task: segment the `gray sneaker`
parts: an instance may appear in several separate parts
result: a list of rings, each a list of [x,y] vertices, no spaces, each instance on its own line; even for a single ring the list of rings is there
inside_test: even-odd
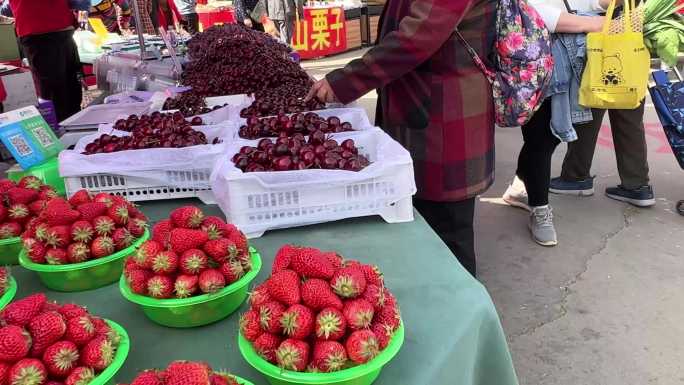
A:
[[[533,207],[530,215],[529,226],[533,239],[539,244],[545,246],[553,246],[557,245],[557,236],[553,221],[553,216],[552,209],[549,205],[543,206]]]

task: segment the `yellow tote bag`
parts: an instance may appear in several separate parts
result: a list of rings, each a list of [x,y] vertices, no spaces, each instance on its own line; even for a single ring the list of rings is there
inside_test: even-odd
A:
[[[633,1],[624,0],[624,32],[612,34],[608,31],[617,1],[613,0],[607,10],[606,21],[602,32],[591,33],[587,34],[587,61],[582,78],[579,94],[579,103],[586,107],[606,109],[633,109],[639,106],[646,93],[650,66],[650,56],[644,44],[642,33],[633,31],[631,20],[631,9]]]

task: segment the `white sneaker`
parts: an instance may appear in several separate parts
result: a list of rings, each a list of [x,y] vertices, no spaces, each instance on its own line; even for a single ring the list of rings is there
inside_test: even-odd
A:
[[[533,239],[539,244],[543,246],[556,246],[558,242],[555,228],[553,222],[553,217],[552,208],[548,205],[544,206],[533,207],[530,215],[529,226]]]
[[[502,197],[503,201],[512,206],[524,209],[524,210],[531,211],[531,209],[528,203],[528,197],[524,183],[516,175],[511,183],[505,192]]]

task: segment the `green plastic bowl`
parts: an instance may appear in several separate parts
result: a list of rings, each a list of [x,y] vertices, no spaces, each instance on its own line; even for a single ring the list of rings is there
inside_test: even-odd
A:
[[[239,384],[242,385],[254,385],[253,383],[246,380],[238,376],[234,376]]]
[[[59,173],[59,167],[58,158],[54,157],[46,162],[32,167],[27,170],[8,170],[8,179],[18,182],[22,177],[30,175],[36,176],[38,178],[44,183],[53,187],[60,196],[65,196],[66,192],[64,180]]]
[[[120,335],[120,341],[113,362],[102,372],[91,381],[88,385],[103,385],[116,384],[112,379],[114,376],[123,365],[128,355],[130,348],[130,342],[128,334],[123,327],[112,321],[106,319],[106,322]]]
[[[117,281],[122,274],[125,257],[134,253],[139,245],[149,238],[149,232],[147,231],[134,244],[109,256],[80,263],[60,265],[36,264],[29,259],[24,249],[19,256],[19,262],[22,267],[36,272],[43,284],[51,290],[65,292],[85,291],[102,287]]]
[[[384,365],[391,361],[399,351],[404,341],[404,327],[403,322],[395,333],[389,344],[376,358],[365,364],[331,373],[307,373],[284,370],[263,359],[253,348],[250,342],[239,333],[238,340],[239,349],[244,359],[253,367],[264,375],[270,384],[275,385],[324,385],[328,384],[341,385],[370,385],[377,379]]]
[[[127,283],[125,277],[121,277],[119,284],[122,295],[128,300],[141,306],[144,313],[151,321],[164,326],[178,328],[190,328],[210,324],[225,318],[239,308],[246,298],[249,283],[255,278],[261,269],[262,263],[259,253],[251,247],[252,269],[239,280],[215,293],[196,296],[184,299],[157,299],[133,293]]]
[[[18,264],[18,257],[23,247],[23,245],[20,237],[16,237],[14,238],[9,238],[0,240],[0,266],[5,265],[14,265]]]
[[[11,302],[15,295],[17,290],[17,284],[13,277],[9,276],[9,285],[5,293],[1,296],[0,297],[0,310],[2,310],[5,306]]]

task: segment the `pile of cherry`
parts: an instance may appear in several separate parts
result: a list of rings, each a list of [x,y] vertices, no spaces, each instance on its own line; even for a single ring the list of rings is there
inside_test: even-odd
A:
[[[326,119],[313,112],[304,113],[296,113],[289,116],[282,114],[273,117],[263,118],[259,118],[254,116],[247,118],[247,124],[239,128],[239,137],[246,139],[255,139],[269,137],[291,136],[296,133],[300,133],[304,135],[309,135],[318,130],[324,133],[337,133],[350,131],[354,130],[350,122],[341,122],[340,118],[332,116]]]
[[[153,112],[152,114],[139,116],[133,114],[127,118],[116,121],[114,125],[115,130],[130,132],[131,136],[122,136],[103,134],[85,147],[84,155],[132,150],[155,148],[180,148],[198,145],[208,144],[205,134],[192,128],[203,123],[201,118],[197,117],[187,122],[182,113],[176,112],[172,114]],[[214,138],[213,144],[219,143],[218,138]]]
[[[257,147],[243,146],[238,153],[232,157],[232,163],[244,172],[281,171],[315,169],[342,170],[358,172],[370,164],[369,160],[364,156],[358,153],[358,149],[353,139],[347,139],[339,143],[335,140],[328,137],[319,129],[310,134],[307,142],[303,134],[298,133],[290,137],[279,137],[274,141],[267,138],[262,139],[258,142]]]
[[[217,105],[212,108],[207,107],[205,98],[192,92],[183,92],[173,98],[168,98],[165,102],[163,108],[165,110],[177,110],[185,117],[189,117],[202,114],[205,114],[226,106]]]

